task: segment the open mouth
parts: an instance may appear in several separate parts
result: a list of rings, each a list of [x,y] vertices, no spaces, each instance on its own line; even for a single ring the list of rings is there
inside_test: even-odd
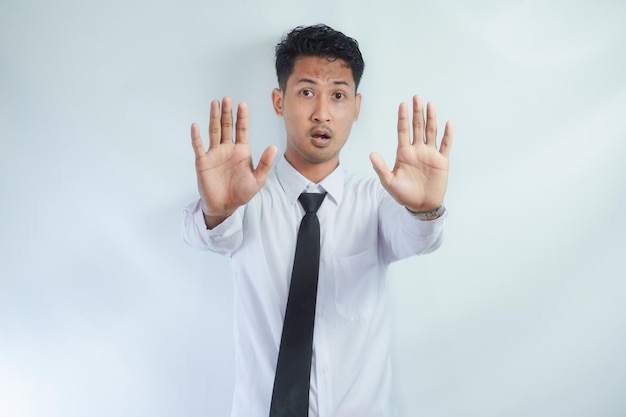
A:
[[[322,130],[315,130],[311,133],[311,137],[315,139],[327,140],[331,138],[331,136],[329,132]]]
[[[318,139],[330,139],[330,136],[326,134],[313,134],[312,137]]]

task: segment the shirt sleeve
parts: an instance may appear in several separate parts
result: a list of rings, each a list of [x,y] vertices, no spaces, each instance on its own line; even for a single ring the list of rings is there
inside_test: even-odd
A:
[[[384,255],[387,261],[391,262],[411,256],[430,253],[434,251],[442,245],[444,236],[444,228],[447,216],[447,210],[437,219],[426,221],[420,219],[410,213],[407,209],[396,202],[384,189],[382,193],[379,214],[379,230],[383,245]]]
[[[243,207],[241,207],[220,224],[212,229],[207,229],[199,200],[186,206],[183,211],[183,240],[192,247],[202,250],[209,250],[220,254],[227,255],[238,249],[242,242],[243,230],[243,217],[242,213]]]

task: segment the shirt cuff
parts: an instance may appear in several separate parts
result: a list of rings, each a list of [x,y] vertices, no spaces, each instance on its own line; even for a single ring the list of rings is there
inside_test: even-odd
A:
[[[235,249],[241,242],[241,232],[242,222],[241,207],[217,226],[211,229],[207,229],[199,200],[188,205],[184,210],[184,241],[193,247],[204,250],[210,250],[219,253],[227,253]]]
[[[418,235],[423,236],[439,236],[443,234],[444,228],[448,214],[447,208],[444,207],[443,213],[439,217],[435,219],[429,220],[423,220],[416,216],[408,210],[404,210],[406,214],[407,221],[411,224],[417,225],[417,229],[413,228],[407,228],[407,230],[416,230]]]

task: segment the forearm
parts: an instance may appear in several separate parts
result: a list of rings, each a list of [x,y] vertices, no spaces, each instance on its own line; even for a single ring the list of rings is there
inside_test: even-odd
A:
[[[444,236],[444,227],[447,215],[444,209],[436,219],[424,220],[419,218],[393,200],[388,200],[380,206],[379,221],[379,227],[381,239],[384,243],[386,258],[390,261],[401,259],[414,255],[425,254],[432,252],[442,245]]]

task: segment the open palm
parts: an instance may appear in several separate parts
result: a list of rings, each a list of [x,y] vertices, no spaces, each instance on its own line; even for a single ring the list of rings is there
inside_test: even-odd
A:
[[[220,103],[216,100],[211,103],[209,130],[210,148],[205,151],[197,124],[192,124],[191,131],[192,143],[196,159],[196,170],[199,190],[203,212],[207,221],[207,226],[211,227],[219,223],[229,216],[239,207],[245,204],[263,187],[277,151],[276,147],[272,146],[268,147],[261,156],[258,166],[254,170],[248,139],[248,122],[247,107],[244,103],[240,103],[237,110],[237,117],[235,127],[235,141],[233,141],[232,101],[228,97],[223,100],[220,112]]]
[[[424,122],[422,103],[420,96],[413,96],[413,116],[412,125],[413,141],[411,141],[411,131],[409,122],[407,105],[403,103],[399,106],[398,119],[398,146],[395,165],[392,171],[388,169],[382,157],[376,153],[371,153],[370,158],[373,166],[385,188],[394,199],[412,211],[417,212],[434,210],[442,204],[447,187],[449,164],[449,153],[452,145],[453,133],[452,125],[449,121],[445,127],[444,133],[439,150],[436,145],[437,127],[435,109],[432,103],[428,103],[426,122]]]

